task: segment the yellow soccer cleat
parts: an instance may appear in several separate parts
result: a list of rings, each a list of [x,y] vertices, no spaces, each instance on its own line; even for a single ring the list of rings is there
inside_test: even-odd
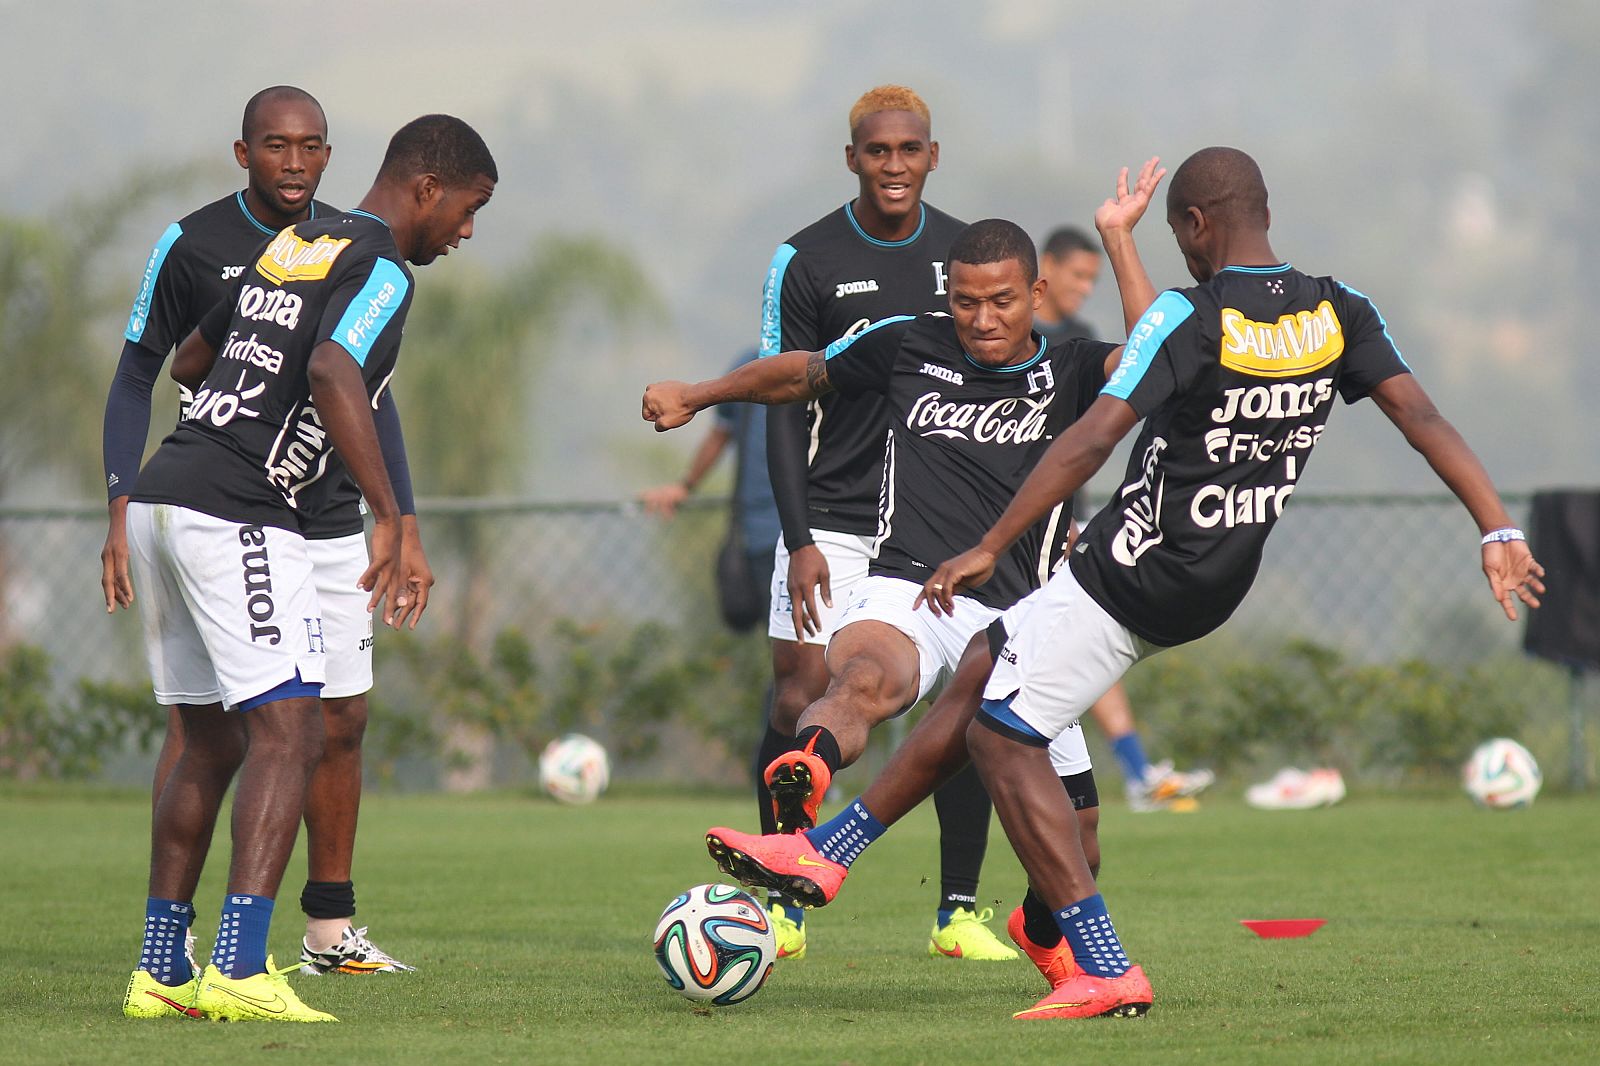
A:
[[[935,924],[931,933],[928,948],[928,955],[980,961],[1005,961],[1018,959],[1018,952],[997,939],[985,924],[995,915],[991,907],[976,913],[966,908],[958,908],[953,913],[949,922],[942,928]]]
[[[239,979],[225,977],[215,965],[208,965],[200,979],[194,1006],[207,1019],[225,1021],[245,1021],[334,1022],[338,1019],[330,1014],[316,1010],[303,1003],[289,985],[285,975],[298,967],[298,963],[280,970],[269,955],[265,972]]]
[[[199,983],[194,977],[184,984],[173,986],[163,985],[146,971],[136,970],[132,975],[124,998],[123,1012],[128,1018],[145,1019],[171,1017],[185,1017],[198,1018],[202,1016],[194,1005]]]
[[[799,959],[805,956],[807,945],[806,926],[791,919],[781,904],[768,907],[768,912],[775,936],[778,959]]]

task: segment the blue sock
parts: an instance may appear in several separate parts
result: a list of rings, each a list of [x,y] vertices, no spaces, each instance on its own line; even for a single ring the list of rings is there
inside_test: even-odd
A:
[[[954,913],[954,910],[940,909],[936,912],[937,927],[942,929],[948,925]]]
[[[1102,895],[1097,893],[1055,913],[1056,923],[1064,935],[1079,966],[1088,974],[1106,977],[1119,977],[1129,969],[1130,963],[1111,922]]]
[[[787,917],[798,925],[804,926],[806,912],[805,908],[789,903],[785,903],[781,906]]]
[[[264,972],[266,968],[267,938],[275,901],[269,897],[244,894],[229,894],[225,898],[211,962],[228,978],[243,978]]]
[[[185,936],[192,923],[194,909],[192,903],[148,897],[141,957],[137,969],[150,973],[159,983],[169,986],[183,985],[194,976],[185,949]]]
[[[1150,765],[1138,733],[1134,731],[1114,739],[1111,743],[1113,753],[1118,762],[1127,781],[1141,784]]]
[[[888,830],[865,806],[858,797],[846,806],[830,820],[804,833],[807,839],[823,856],[848,868],[851,864],[868,846]]]

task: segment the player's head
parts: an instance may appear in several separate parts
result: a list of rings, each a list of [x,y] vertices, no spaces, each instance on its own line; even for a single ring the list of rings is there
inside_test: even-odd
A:
[[[968,356],[987,366],[1007,366],[1023,362],[1035,353],[1031,327],[1045,287],[1038,275],[1038,266],[1033,242],[1021,227],[1003,219],[988,219],[971,224],[958,234],[950,249],[948,278],[950,309],[958,337]]]
[[[425,115],[406,124],[392,137],[378,175],[378,183],[397,195],[400,217],[387,219],[398,238],[406,237],[400,252],[414,265],[425,265],[472,236],[474,215],[490,199],[499,177],[495,161],[481,136],[464,121],[446,114]]]
[[[1050,320],[1057,321],[1077,314],[1097,283],[1101,267],[1100,249],[1083,230],[1072,226],[1062,226],[1051,232],[1044,243],[1040,256],[1040,274],[1046,282],[1043,311]]]
[[[846,148],[847,167],[858,176],[861,204],[885,220],[899,220],[919,209],[926,176],[938,165],[938,143],[932,140],[929,108],[916,92],[903,86],[887,85],[871,89],[857,100],[849,113],[850,143]]]
[[[1193,154],[1180,165],[1168,186],[1167,218],[1191,274],[1199,281],[1207,281],[1219,267],[1217,260],[1226,243],[1243,235],[1264,235],[1271,224],[1267,190],[1259,167],[1248,154],[1231,147],[1208,147]]]
[[[280,85],[263,89],[250,98],[243,111],[240,139],[233,144],[237,164],[248,171],[252,204],[274,217],[269,220],[287,224],[307,213],[331,153],[325,115],[319,102],[307,92],[294,86]]]

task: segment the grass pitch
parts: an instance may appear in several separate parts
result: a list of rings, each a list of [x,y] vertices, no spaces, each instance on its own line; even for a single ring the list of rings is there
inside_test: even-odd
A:
[[[1599,799],[1548,797],[1526,812],[1477,811],[1458,795],[1354,797],[1330,811],[1251,812],[1235,797],[1210,797],[1198,813],[1137,815],[1114,803],[1103,812],[1104,890],[1129,953],[1151,973],[1157,1002],[1146,1019],[1016,1024],[1009,1016],[1045,991],[1028,963],[964,963],[925,955],[937,885],[936,829],[931,812],[917,812],[860,860],[839,900],[812,916],[809,957],[779,966],[761,994],[734,1008],[699,1009],[669,990],[657,971],[648,942],[659,911],[684,886],[718,879],[699,838],[706,825],[754,821],[742,797],[618,796],[572,810],[532,796],[369,796],[364,809],[356,875],[361,915],[377,942],[420,969],[414,974],[292,980],[307,1001],[344,1019],[338,1026],[125,1021],[119,999],[138,950],[147,860],[147,797],[130,792],[10,787],[0,793],[1,1059],[9,1063],[327,1062],[530,1063],[1064,1063],[1568,1063],[1600,1060]],[[999,927],[1023,890],[1023,877],[996,826],[982,890]],[[295,857],[275,922],[272,949],[285,963],[297,955],[302,858]],[[1259,940],[1238,925],[1239,918],[1324,917],[1329,924],[1307,940]],[[203,951],[213,930],[227,845],[223,829],[197,901]]]

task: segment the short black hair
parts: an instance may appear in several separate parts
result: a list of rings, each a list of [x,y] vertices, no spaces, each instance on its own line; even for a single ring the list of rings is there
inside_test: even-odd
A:
[[[1042,254],[1058,260],[1073,252],[1090,252],[1098,255],[1100,249],[1083,229],[1070,225],[1056,228],[1046,238],[1040,250]]]
[[[1236,148],[1216,146],[1203,149],[1191,155],[1177,169],[1168,187],[1167,208],[1169,217],[1181,214],[1191,207],[1197,207],[1206,215],[1219,221],[1240,225],[1265,227],[1269,219],[1267,190],[1259,166],[1248,154]]]
[[[497,167],[488,147],[480,135],[464,121],[449,115],[433,114],[419,117],[406,124],[391,137],[378,177],[393,180],[404,180],[424,174],[434,174],[445,185],[459,188],[467,185],[480,174],[498,183]]]
[[[957,235],[950,248],[949,257],[952,262],[980,265],[1015,259],[1021,264],[1028,284],[1032,285],[1038,278],[1038,260],[1032,240],[1020,226],[1005,219],[984,219],[969,225]]]
[[[295,86],[277,85],[260,90],[247,101],[243,113],[241,125],[241,139],[248,144],[251,140],[260,109],[267,104],[281,100],[290,100],[308,103],[322,115],[324,135],[327,129],[326,117],[321,105],[311,94]]]

